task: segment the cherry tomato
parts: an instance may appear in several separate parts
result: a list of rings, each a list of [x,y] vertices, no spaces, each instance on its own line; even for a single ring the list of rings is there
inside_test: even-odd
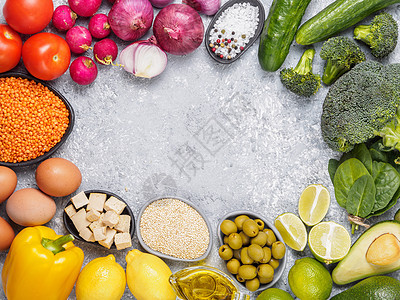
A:
[[[53,33],[43,32],[44,33],[39,33],[32,36],[25,42],[22,48],[22,58],[26,68],[30,74],[37,78],[44,80],[51,80],[57,78],[66,72],[69,66],[71,57],[71,53],[67,42],[59,36]]]
[[[48,25],[52,18],[53,12],[53,0],[6,0],[3,9],[3,14],[6,21],[14,30],[23,34],[34,34],[44,29]]]
[[[19,62],[21,58],[22,45],[22,41],[20,35],[9,26],[4,24],[0,24],[0,73],[8,71],[15,67]]]

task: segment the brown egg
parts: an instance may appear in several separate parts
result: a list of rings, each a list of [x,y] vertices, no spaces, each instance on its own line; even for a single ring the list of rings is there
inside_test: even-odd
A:
[[[57,197],[61,197],[69,195],[76,191],[79,187],[81,183],[82,179],[81,173],[78,167],[74,164],[68,160],[61,158],[51,158],[42,162],[38,167],[36,171],[36,179],[37,185],[41,191],[51,196]]]
[[[0,251],[9,249],[10,246],[15,236],[15,235],[14,231],[10,225],[7,221],[0,217]]]
[[[20,225],[25,226],[33,226],[45,224],[52,219],[56,211],[56,205],[53,199],[36,189],[30,188],[25,188],[16,191],[8,198],[6,205],[6,211],[11,220]]]
[[[0,203],[1,203],[7,199],[14,191],[16,187],[17,183],[17,176],[13,170],[9,168],[2,166],[0,166]]]

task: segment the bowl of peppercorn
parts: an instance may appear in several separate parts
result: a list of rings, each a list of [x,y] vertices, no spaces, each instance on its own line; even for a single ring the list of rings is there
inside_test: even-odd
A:
[[[240,58],[255,42],[261,33],[265,17],[265,11],[262,3],[258,0],[230,0],[222,6],[212,19],[205,33],[205,45],[208,52],[213,59],[222,64],[229,64]]]

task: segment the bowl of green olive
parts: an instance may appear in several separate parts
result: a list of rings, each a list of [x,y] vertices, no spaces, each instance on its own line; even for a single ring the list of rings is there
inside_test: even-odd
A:
[[[286,251],[286,247],[280,234],[273,224],[260,214],[249,211],[234,211],[224,216],[221,220],[218,226],[218,237],[220,242],[219,255],[226,263],[227,272],[241,285],[251,292],[259,292],[271,287],[279,280],[285,269],[287,258]]]

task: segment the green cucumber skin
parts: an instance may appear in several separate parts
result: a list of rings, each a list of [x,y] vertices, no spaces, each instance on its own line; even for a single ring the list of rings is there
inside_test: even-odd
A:
[[[354,25],[373,13],[388,6],[396,3],[400,3],[400,0],[337,0],[328,6],[303,24],[298,30],[296,37],[296,43],[303,45],[309,45],[314,43],[323,41],[332,36]]]
[[[271,6],[267,19],[265,20],[263,30],[261,34],[258,55],[260,64],[263,70],[273,72],[280,68],[289,52],[289,50],[306,9],[311,0],[274,0]]]

